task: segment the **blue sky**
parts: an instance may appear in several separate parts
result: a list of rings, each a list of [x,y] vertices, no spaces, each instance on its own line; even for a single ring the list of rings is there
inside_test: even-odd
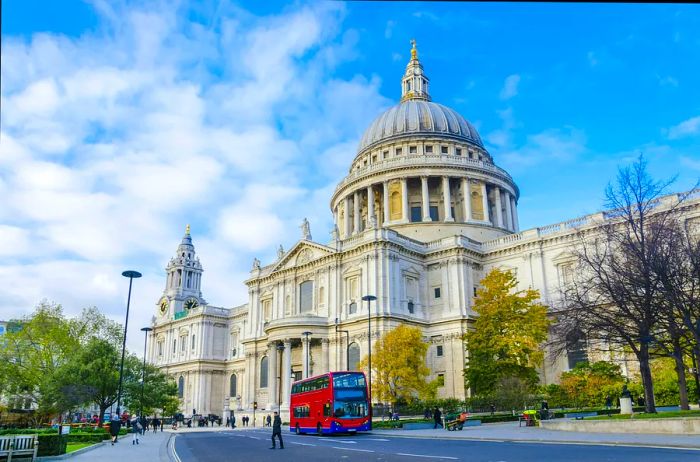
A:
[[[214,305],[231,306],[246,302],[245,280],[253,257],[269,263],[280,244],[289,249],[299,237],[299,223],[308,216],[315,241],[327,242],[332,221],[328,203],[336,183],[346,174],[362,132],[381,111],[398,101],[400,79],[409,56],[409,40],[415,37],[435,101],[457,109],[477,127],[496,163],[511,173],[521,190],[519,209],[522,229],[558,222],[602,209],[604,186],[615,177],[616,169],[644,153],[652,176],[663,178],[679,175],[674,190],[689,189],[700,176],[700,9],[697,5],[366,2],[197,2],[51,1],[9,0],[3,1],[0,160],[0,274],[6,292],[0,300],[0,319],[22,315],[43,298],[62,303],[71,315],[87,305],[97,305],[119,320],[123,314],[127,282],[118,274],[131,267],[145,274],[135,287],[134,335],[150,319],[164,284],[163,269],[189,223],[204,269],[204,297]]]

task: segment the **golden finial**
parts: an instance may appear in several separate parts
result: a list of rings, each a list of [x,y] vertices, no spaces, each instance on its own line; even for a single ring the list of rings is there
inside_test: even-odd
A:
[[[416,41],[415,39],[411,39],[410,43],[412,44],[411,54],[411,58],[412,60],[416,60],[418,57],[416,45]]]
[[[188,223],[186,226],[186,231],[185,229],[186,235],[188,235],[190,234],[190,226]]]

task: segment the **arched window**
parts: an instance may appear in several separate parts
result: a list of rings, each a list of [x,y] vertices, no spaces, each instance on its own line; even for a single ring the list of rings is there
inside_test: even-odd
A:
[[[184,377],[182,376],[180,376],[178,380],[178,396],[179,398],[183,398],[184,396]]]
[[[348,347],[349,351],[348,355],[349,359],[349,370],[354,371],[358,370],[358,364],[360,361],[360,348],[358,344],[353,342]]]
[[[268,387],[268,360],[267,356],[266,356],[262,358],[260,365],[260,388],[264,388]]]
[[[569,334],[566,339],[567,343],[567,357],[569,369],[573,369],[579,362],[587,362],[588,360],[587,344],[585,336],[580,330]]]
[[[313,281],[306,281],[300,284],[300,313],[309,312],[313,310]]]
[[[390,201],[390,217],[392,220],[397,219],[402,219],[402,209],[401,194],[397,191],[391,192]]]
[[[324,287],[320,287],[319,290],[319,304],[323,304],[324,303],[325,295],[325,291]]]
[[[237,395],[237,378],[235,374],[232,374],[230,378],[230,391],[229,396],[232,397],[236,397]]]

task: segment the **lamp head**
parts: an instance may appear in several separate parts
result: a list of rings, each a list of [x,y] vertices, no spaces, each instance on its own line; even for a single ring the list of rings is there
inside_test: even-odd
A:
[[[130,278],[139,278],[143,275],[142,274],[136,271],[131,270],[127,270],[127,271],[122,272],[122,276]]]
[[[153,328],[149,327],[144,327],[140,329],[141,331],[148,332],[153,331]]]
[[[335,319],[335,323],[336,325],[339,324],[339,318],[336,317]]]
[[[362,297],[363,302],[364,301],[373,301],[377,299],[377,297],[373,295],[366,295]]]
[[[307,337],[313,333],[309,331],[306,331],[302,333],[302,335],[307,336]]]

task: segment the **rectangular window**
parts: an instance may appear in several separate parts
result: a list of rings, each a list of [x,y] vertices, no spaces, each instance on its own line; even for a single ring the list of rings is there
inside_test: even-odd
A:
[[[180,343],[181,345],[181,352],[185,352],[186,346],[186,337],[182,335]]]
[[[413,314],[414,312],[414,304],[413,300],[409,300],[407,306],[409,313]]]
[[[390,151],[384,151],[382,157],[384,159],[388,158],[389,152]]]
[[[313,281],[306,281],[301,283],[299,287],[300,293],[300,309],[301,313],[313,311]]]
[[[456,148],[456,152],[455,152],[457,156],[461,156],[462,154],[462,149],[460,148]]]
[[[477,288],[475,285],[473,288],[473,296],[476,297],[477,295]]]
[[[377,157],[378,156],[374,155],[372,157],[372,163],[376,163],[377,159]]]
[[[411,222],[418,222],[422,221],[422,214],[421,207],[419,206],[412,206],[411,209]]]
[[[438,299],[441,298],[441,289],[440,287],[436,287],[435,289],[434,287],[434,298]]]
[[[473,151],[469,151],[468,153],[468,157],[470,158],[474,158],[474,156]]]
[[[158,356],[162,356],[163,354],[163,341],[159,341],[158,344]]]
[[[439,387],[443,387],[445,383],[444,378],[444,374],[438,374],[437,377],[438,385]]]
[[[396,155],[399,156],[402,154],[402,148],[396,148]]]
[[[409,149],[409,153],[412,154],[413,154],[417,153],[417,149],[416,146],[410,146]]]
[[[437,345],[436,350],[436,356],[441,357],[443,356],[443,346],[441,345]]]
[[[448,154],[448,147],[446,146],[442,146],[441,149],[441,153],[444,154]]]
[[[176,346],[177,342],[174,338],[173,343],[173,354],[175,354],[177,350],[176,351]]]
[[[193,351],[195,348],[195,335],[193,334],[191,338],[191,347]]]
[[[425,152],[428,154],[432,154],[433,152],[433,146],[425,146]]]
[[[437,206],[430,206],[429,208],[431,220],[434,221],[439,221],[439,217],[438,208]]]

